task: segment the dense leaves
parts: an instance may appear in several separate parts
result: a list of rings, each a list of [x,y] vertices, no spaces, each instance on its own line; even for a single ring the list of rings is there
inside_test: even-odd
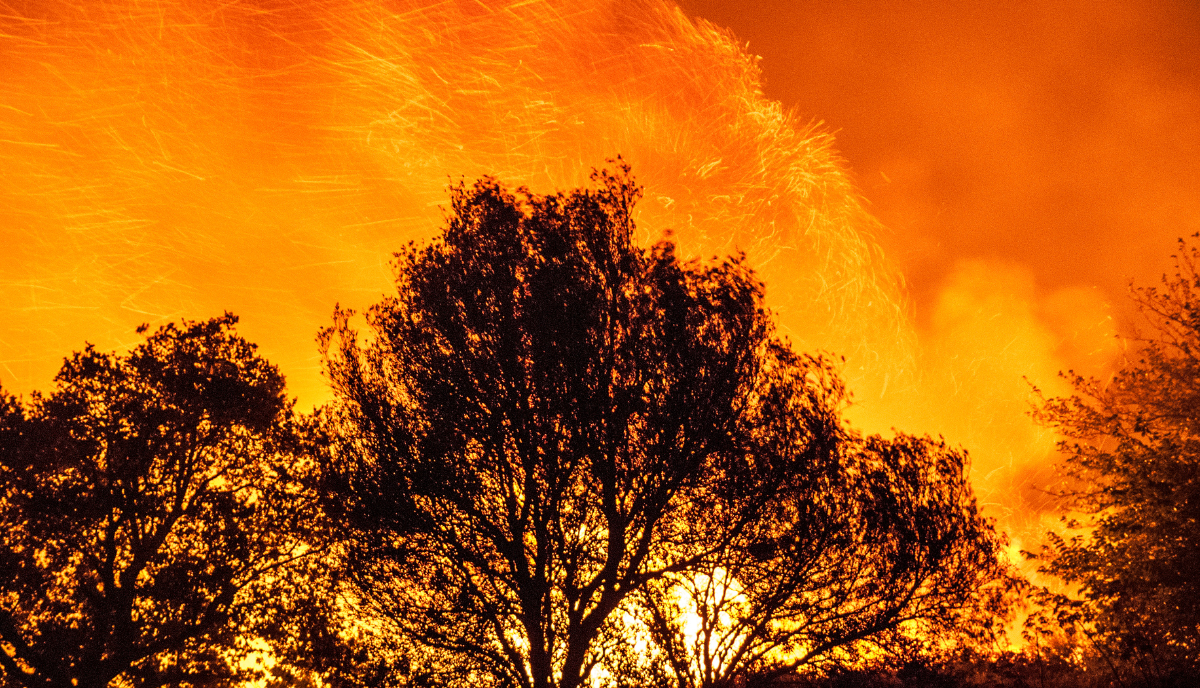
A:
[[[545,688],[586,684],[716,686],[744,677],[784,674],[808,664],[848,660],[911,640],[915,621],[948,626],[980,586],[998,575],[994,534],[976,513],[963,472],[964,455],[928,440],[861,438],[844,428],[838,415],[846,396],[827,359],[796,354],[773,336],[760,285],[742,262],[681,263],[668,242],[646,250],[634,245],[631,212],[640,192],[625,169],[595,175],[598,189],[546,196],[506,191],[491,179],[455,189],[442,240],[397,254],[397,293],[366,313],[373,337],[360,342],[346,311],[320,336],[337,401],[327,416],[334,443],[327,484],[360,600],[414,644],[395,680]]]
[[[1089,648],[1099,653],[1117,681],[1190,685],[1200,679],[1200,421],[1200,276],[1197,272],[1198,253],[1195,244],[1181,241],[1174,277],[1164,278],[1162,288],[1140,288],[1134,293],[1151,329],[1122,369],[1106,382],[1072,375],[1077,395],[1046,401],[1039,415],[1068,438],[1061,446],[1074,487],[1065,494],[1071,514],[1067,536],[1052,535],[1050,544],[1041,554],[1047,571],[1079,587],[1076,598],[1056,597],[1058,617],[1071,630],[1087,634]]]
[[[90,346],[65,361],[52,394],[24,404],[8,396],[0,400],[0,662],[5,686],[101,688],[114,680],[137,686],[206,684],[239,678],[239,663],[253,638],[284,640],[289,618],[302,618],[303,567],[314,550],[300,535],[313,530],[315,504],[304,478],[311,464],[278,371],[232,330],[237,318],[228,315],[208,321],[165,326],[126,355],[103,354]]]

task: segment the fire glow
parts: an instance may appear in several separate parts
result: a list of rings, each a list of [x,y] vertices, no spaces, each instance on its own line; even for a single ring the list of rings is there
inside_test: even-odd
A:
[[[135,326],[234,312],[242,317],[241,332],[285,372],[303,408],[327,399],[312,338],[337,303],[360,308],[389,288],[391,251],[436,232],[447,183],[488,175],[541,192],[583,185],[590,169],[621,153],[647,190],[638,219],[645,243],[672,233],[685,255],[703,257],[743,250],[765,281],[782,330],[798,349],[823,349],[846,357],[845,375],[858,400],[850,416],[864,429],[943,433],[972,450],[979,496],[1017,533],[1044,529],[1025,489],[1032,468],[1050,457],[1054,438],[1028,420],[1029,381],[1058,394],[1059,344],[1047,319],[1074,327],[1090,350],[1110,345],[1112,329],[1103,301],[1069,288],[1038,302],[1028,272],[976,263],[960,264],[935,302],[928,335],[919,341],[904,305],[903,280],[885,260],[874,238],[879,230],[832,150],[833,139],[763,95],[756,61],[731,35],[660,0],[401,3],[358,0],[261,0],[216,4],[202,0],[77,2],[0,4],[0,180],[0,383],[16,394],[46,388],[62,357],[89,341],[106,350],[135,342]]]

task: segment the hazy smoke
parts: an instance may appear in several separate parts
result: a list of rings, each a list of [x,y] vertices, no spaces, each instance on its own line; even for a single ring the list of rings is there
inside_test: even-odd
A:
[[[411,4],[367,2],[131,2],[39,3],[5,12],[3,143],[3,240],[7,244],[0,346],[7,386],[21,390],[44,385],[58,358],[86,337],[105,347],[129,340],[137,322],[206,316],[227,308],[243,315],[244,327],[288,373],[305,402],[322,398],[310,341],[336,301],[367,302],[387,287],[387,254],[409,239],[434,233],[447,182],[487,174],[543,192],[582,184],[591,168],[620,153],[648,189],[639,217],[648,242],[671,229],[687,254],[706,256],[744,250],[767,279],[786,332],[803,348],[821,347],[849,356],[848,375],[860,382],[903,373],[909,346],[895,287],[869,236],[873,228],[831,152],[829,136],[803,127],[761,95],[755,61],[715,27],[694,24],[665,2],[548,2]]]
[[[873,242],[876,227],[841,168],[828,135],[804,125],[762,94],[756,62],[728,34],[657,0],[399,3],[374,0],[120,1],[4,5],[0,22],[0,301],[0,381],[12,392],[46,387],[62,356],[90,341],[107,350],[135,340],[135,325],[233,312],[243,316],[241,331],[282,367],[304,406],[326,399],[312,340],[338,300],[353,307],[369,304],[390,287],[389,252],[437,231],[447,183],[487,174],[541,192],[583,185],[590,169],[621,153],[647,190],[638,218],[647,244],[672,231],[686,255],[705,257],[745,250],[768,284],[768,300],[795,346],[846,355],[845,373],[858,399],[852,417],[870,429],[941,431],[974,450],[982,494],[1013,512],[1026,507],[1020,465],[1045,456],[1053,442],[1023,416],[1030,379],[1053,374],[1057,344],[1019,297],[1025,276],[1002,266],[968,263],[950,278],[929,342],[919,352],[902,306],[902,289]],[[1083,317],[1104,330],[1104,308],[1077,294],[1063,293],[1062,317]]]

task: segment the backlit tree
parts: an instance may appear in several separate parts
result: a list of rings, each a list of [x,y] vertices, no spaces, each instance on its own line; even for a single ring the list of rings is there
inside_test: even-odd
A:
[[[555,195],[511,194],[490,179],[455,189],[442,240],[397,254],[397,293],[366,313],[372,336],[361,342],[346,311],[320,337],[337,400],[329,412],[334,454],[328,464],[329,504],[342,528],[351,574],[362,600],[420,649],[402,663],[408,681],[547,688],[596,684],[716,686],[744,677],[782,674],[814,662],[850,659],[899,639],[898,629],[914,622],[946,623],[997,570],[993,532],[976,513],[963,473],[964,455],[927,440],[862,438],[846,429],[838,417],[846,395],[828,360],[794,353],[774,335],[760,285],[740,260],[682,264],[668,242],[646,250],[635,246],[631,211],[641,192],[624,168],[594,175],[599,188]]]
[[[103,688],[111,683],[138,686],[217,684],[247,678],[237,662],[249,652],[245,640],[272,639],[281,655],[314,638],[307,593],[315,579],[306,570],[315,540],[306,540],[318,523],[308,474],[310,462],[279,372],[232,330],[237,318],[228,315],[207,321],[165,326],[125,355],[105,354],[89,346],[66,361],[49,396],[34,395],[28,404],[0,395],[0,683],[15,688]]]
[[[1181,241],[1174,276],[1163,279],[1162,288],[1135,288],[1134,295],[1150,329],[1145,336],[1133,341],[1133,354],[1109,381],[1070,375],[1076,395],[1048,400],[1038,414],[1067,438],[1060,444],[1072,488],[1064,494],[1069,517],[1066,537],[1052,534],[1050,544],[1041,553],[1045,571],[1079,587],[1074,601],[1058,596],[1060,618],[1071,629],[1086,634],[1118,679],[1141,685],[1155,683],[1193,685],[1200,679],[1200,423],[1200,278],[1196,243]]]

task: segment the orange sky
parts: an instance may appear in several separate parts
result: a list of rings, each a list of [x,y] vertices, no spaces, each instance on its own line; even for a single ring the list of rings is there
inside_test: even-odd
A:
[[[1150,284],[1168,267],[1175,238],[1200,231],[1200,3],[1057,0],[1026,2],[816,2],[809,0],[682,0],[686,11],[729,28],[762,58],[766,94],[835,130],[839,149],[874,212],[889,230],[880,236],[888,256],[903,268],[918,315],[927,316],[939,286],[958,260],[977,259],[1015,264],[1031,271],[1039,293],[1070,286],[1097,287],[1125,319],[1129,314],[1125,299],[1128,279]]]
[[[886,412],[898,424],[939,432],[970,447],[977,467],[976,486],[985,501],[996,504],[1019,545],[1053,524],[1054,500],[1042,491],[1055,482],[1050,437],[1027,421],[1030,383],[1060,395],[1067,390],[1052,375],[1063,368],[1101,374],[1118,358],[1113,332],[1131,333],[1139,322],[1127,296],[1129,280],[1150,286],[1168,269],[1176,238],[1200,231],[1200,4],[1193,2],[855,2],[682,0],[688,13],[727,27],[761,59],[766,94],[836,132],[837,148],[884,230],[878,236],[887,256],[903,273],[921,344],[924,411],[912,412],[905,402]]]
[[[1112,334],[1132,322],[1123,291],[1129,277],[1147,283],[1168,267],[1174,238],[1200,230],[1200,77],[1200,9],[1190,4],[1014,3],[946,5],[685,1],[686,10],[735,32],[689,22],[668,0],[230,0],[0,0],[0,386],[18,394],[47,388],[62,358],[88,341],[108,350],[136,342],[135,326],[236,311],[243,332],[283,369],[303,408],[326,399],[313,339],[336,303],[364,307],[389,288],[389,252],[436,233],[448,181],[488,174],[542,191],[575,186],[608,157],[622,153],[648,191],[638,213],[645,242],[673,229],[684,254],[708,256],[741,248],[767,281],[768,300],[795,346],[847,355],[844,374],[857,395],[849,416],[865,429],[940,433],[972,451],[978,494],[1017,533],[1044,530],[1054,437],[1028,420],[1031,383],[1055,395],[1067,391],[1054,375],[1064,368],[1101,371],[1117,354]],[[762,55],[760,84],[750,54]]]

